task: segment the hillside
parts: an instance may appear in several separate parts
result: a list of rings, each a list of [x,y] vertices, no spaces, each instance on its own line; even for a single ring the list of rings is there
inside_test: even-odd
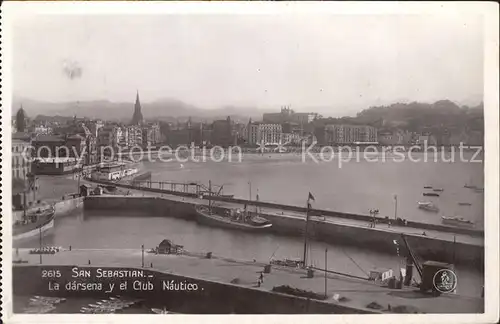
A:
[[[354,117],[330,118],[318,121],[321,124],[341,124],[370,125],[382,129],[392,129],[397,128],[415,132],[429,130],[429,131],[446,129],[453,130],[460,129],[476,131],[484,131],[484,123],[483,104],[474,107],[460,106],[453,102],[448,100],[442,100],[431,104],[414,102],[410,103],[397,103],[386,106],[375,106],[361,111]]]

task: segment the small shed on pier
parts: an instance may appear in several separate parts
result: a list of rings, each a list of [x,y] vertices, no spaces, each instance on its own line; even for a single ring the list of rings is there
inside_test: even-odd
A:
[[[85,197],[90,195],[91,193],[92,187],[90,185],[86,184],[82,184],[81,186],[80,184],[80,196],[84,196]]]
[[[164,239],[159,245],[157,248],[157,252],[160,254],[178,254],[182,252],[183,246],[179,245],[178,245],[167,239]]]

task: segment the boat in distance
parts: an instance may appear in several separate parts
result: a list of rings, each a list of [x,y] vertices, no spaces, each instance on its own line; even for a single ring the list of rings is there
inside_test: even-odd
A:
[[[432,196],[439,197],[439,194],[435,192],[427,192],[422,194],[424,195],[422,196]]]
[[[259,216],[255,217],[250,216],[240,213],[235,213],[232,215],[225,215],[223,211],[215,210],[203,205],[198,205],[195,207],[196,213],[196,218],[198,222],[207,225],[226,228],[253,231],[265,230],[271,227],[272,225],[269,221]]]
[[[444,224],[456,226],[465,227],[474,227],[474,222],[460,217],[450,217],[442,216],[442,223]]]
[[[418,202],[418,208],[426,211],[435,212],[439,212],[439,208],[430,202]]]

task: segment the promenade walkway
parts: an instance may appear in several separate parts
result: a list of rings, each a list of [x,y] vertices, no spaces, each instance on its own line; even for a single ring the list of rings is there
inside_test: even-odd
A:
[[[277,267],[273,267],[271,273],[265,274],[263,284],[258,288],[257,283],[258,277],[264,266],[258,263],[215,258],[209,259],[194,256],[174,255],[158,255],[145,253],[145,268],[158,271],[207,280],[234,284],[252,289],[272,290],[275,286],[286,285],[323,294],[325,290],[325,281],[324,272],[316,271],[314,278],[307,278],[305,270]],[[370,281],[353,279],[329,274],[326,280],[327,294],[329,298],[326,302],[337,303],[332,297],[336,294],[347,299],[339,303],[347,306],[358,308],[365,308],[369,303],[376,302],[384,308],[380,311],[387,311],[389,304],[393,310],[395,306],[405,306],[419,312],[432,313],[479,313],[484,311],[484,300],[480,298],[468,297],[457,294],[444,294],[438,297],[434,297],[419,292],[416,288],[408,287],[401,289],[390,289]],[[142,258],[142,253],[140,249],[115,249],[105,250],[87,249],[60,252],[53,255],[43,255],[43,265],[68,265],[87,266],[90,259],[92,267],[136,267],[141,268]],[[39,255],[30,254],[26,248],[14,255],[14,260],[21,259],[29,262],[15,266],[32,265],[39,265]]]

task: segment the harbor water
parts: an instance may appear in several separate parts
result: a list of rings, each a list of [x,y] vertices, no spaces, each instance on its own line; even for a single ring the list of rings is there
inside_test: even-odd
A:
[[[234,157],[232,161],[215,162],[208,160],[204,162],[143,162],[143,168],[152,172],[153,181],[199,182],[207,185],[210,179],[215,185],[224,185],[223,194],[234,194],[237,198],[256,199],[257,193],[261,201],[273,202],[292,205],[305,206],[308,192],[314,193],[315,201],[312,207],[349,213],[368,214],[370,209],[378,209],[381,217],[387,216],[391,218],[395,216],[419,222],[441,224],[441,216],[462,217],[476,223],[476,228],[482,229],[484,225],[484,195],[463,186],[467,184],[484,188],[483,163],[473,162],[441,162],[441,152],[436,157],[439,162],[434,162],[434,155],[429,153],[426,163],[424,153],[412,153],[420,162],[394,160],[394,156],[389,154],[382,160],[381,153],[377,162],[372,162],[362,159],[343,162],[339,168],[338,157],[327,163],[318,158],[318,163],[306,156],[305,162],[301,154],[244,154],[239,163]],[[418,208],[418,201],[432,203],[440,209],[438,213],[429,212]],[[444,190],[437,192],[439,197],[422,196],[424,192],[436,192],[431,189],[423,189],[427,186]],[[464,159],[470,161],[473,154],[464,151]]]

